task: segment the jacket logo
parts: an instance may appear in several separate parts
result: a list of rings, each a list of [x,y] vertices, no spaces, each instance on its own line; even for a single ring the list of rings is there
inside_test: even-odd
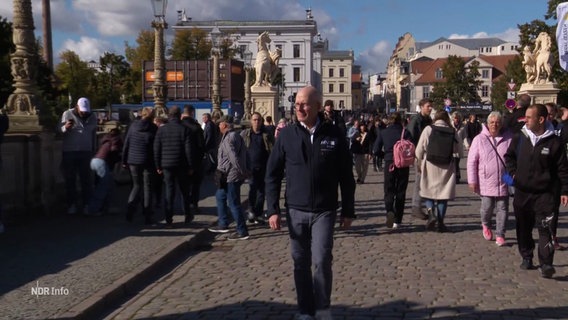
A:
[[[541,152],[542,155],[549,155],[550,151],[548,147],[544,147]]]

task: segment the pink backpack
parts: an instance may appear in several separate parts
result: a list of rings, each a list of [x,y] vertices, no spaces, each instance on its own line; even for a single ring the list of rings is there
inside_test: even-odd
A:
[[[412,166],[414,164],[415,156],[415,147],[413,143],[409,140],[404,139],[405,128],[403,127],[400,140],[397,141],[393,147],[393,162],[389,168],[389,171],[393,171],[395,168],[404,168]]]

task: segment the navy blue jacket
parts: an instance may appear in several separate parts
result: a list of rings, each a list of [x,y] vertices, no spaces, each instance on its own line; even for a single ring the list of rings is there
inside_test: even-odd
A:
[[[382,129],[379,133],[373,147],[373,154],[379,155],[382,150],[384,150],[384,161],[393,161],[393,148],[396,142],[400,139],[403,128],[401,124],[391,124],[386,129]],[[405,130],[404,139],[411,140],[412,138],[408,130]]]
[[[316,213],[338,209],[338,186],[341,186],[342,209],[341,217],[355,218],[354,201],[355,183],[352,170],[352,160],[344,134],[339,127],[320,119],[320,123],[315,131],[312,144],[309,131],[298,123],[285,127],[276,141],[268,160],[266,178],[266,190],[267,206],[269,215],[280,214],[279,202],[282,178],[286,175],[286,183],[285,200],[287,208]]]
[[[149,119],[141,119],[133,122],[130,126],[125,138],[122,155],[122,163],[125,165],[143,165],[149,168],[154,168],[154,159],[153,144],[157,129],[157,126]]]
[[[191,134],[189,128],[181,123],[180,119],[176,118],[169,118],[167,123],[162,126],[158,129],[154,143],[154,156],[157,169],[178,167],[185,168],[192,168],[192,162],[190,138]]]

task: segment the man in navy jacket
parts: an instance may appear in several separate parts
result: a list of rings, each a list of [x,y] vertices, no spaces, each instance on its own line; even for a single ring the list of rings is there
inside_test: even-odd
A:
[[[332,260],[333,232],[337,214],[338,202],[338,186],[341,186],[342,205],[340,223],[341,228],[349,228],[354,217],[354,199],[355,183],[352,171],[352,161],[344,134],[339,127],[325,121],[320,113],[322,106],[320,95],[314,87],[308,86],[300,90],[296,96],[295,109],[298,122],[282,130],[269,157],[266,176],[266,190],[269,224],[272,230],[279,230],[281,222],[279,202],[282,179],[286,173],[286,216],[290,236],[292,255],[294,262],[294,274],[300,318],[308,318],[315,315],[321,318],[330,318],[330,300],[332,284]],[[315,265],[313,276],[311,269],[312,260]]]

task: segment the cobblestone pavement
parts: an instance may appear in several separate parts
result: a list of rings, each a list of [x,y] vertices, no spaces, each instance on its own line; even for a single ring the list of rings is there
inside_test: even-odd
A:
[[[332,313],[336,319],[568,319],[568,252],[557,252],[555,259],[556,274],[553,279],[541,279],[539,270],[524,271],[519,268],[521,260],[517,251],[514,228],[514,215],[510,215],[507,237],[508,246],[498,248],[494,241],[485,241],[482,236],[479,213],[479,199],[467,190],[467,184],[458,184],[458,198],[450,202],[446,220],[451,233],[424,232],[424,221],[414,220],[408,213],[404,216],[402,228],[395,231],[386,229],[381,174],[370,172],[366,183],[357,187],[356,198],[356,210],[359,217],[350,231],[336,231],[334,255],[334,282],[332,298]],[[296,306],[287,231],[276,232],[257,226],[251,228],[251,238],[246,241],[229,242],[218,236],[208,245],[202,246],[172,271],[147,287],[134,297],[106,315],[107,319],[292,319]],[[568,218],[565,213],[560,220],[559,234],[562,244],[568,242]],[[406,198],[411,196],[412,181]]]

